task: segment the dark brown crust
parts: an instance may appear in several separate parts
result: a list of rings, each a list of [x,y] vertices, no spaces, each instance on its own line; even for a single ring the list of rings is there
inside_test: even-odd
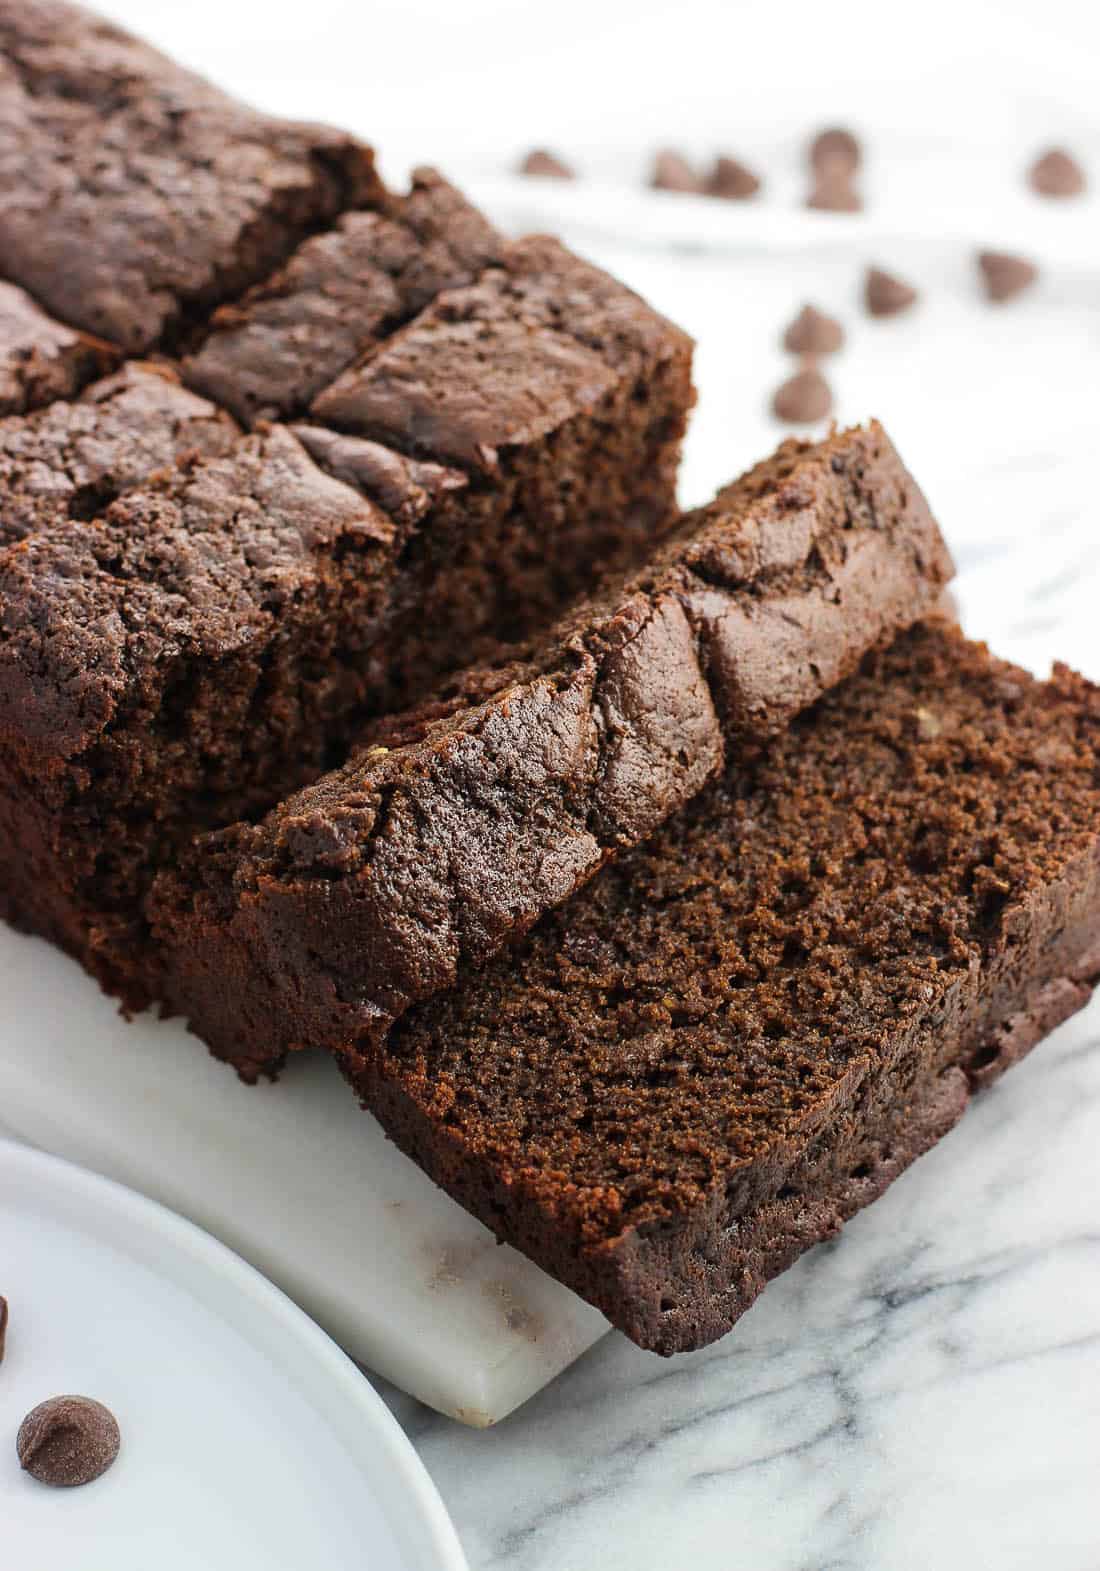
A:
[[[615,388],[653,374],[654,367],[683,358],[688,346],[687,336],[653,311],[639,309],[640,299],[609,275],[579,259],[550,237],[532,236],[503,248],[500,263],[467,287],[447,291],[412,322],[362,358],[313,401],[312,413],[323,423],[420,455],[457,463],[476,471],[496,473],[507,466],[507,452],[540,441],[580,411],[595,415]]]
[[[27,417],[13,416],[0,421],[0,547],[54,526],[68,524],[79,528],[128,491],[146,486],[159,471],[172,469],[181,462],[227,454],[240,434],[234,421],[208,401],[184,389],[168,366],[130,362],[119,372],[91,384],[76,401],[59,400]]]
[[[383,205],[387,199],[368,150],[340,131],[265,117],[239,104],[120,29],[63,0],[1,0],[0,13],[0,269],[63,320],[139,354],[182,335],[191,321],[270,273],[304,236],[350,207]]]
[[[372,746],[338,772],[283,804],[259,827],[240,826],[204,844],[180,874],[167,874],[156,890],[151,916],[170,956],[170,1000],[214,1050],[249,1076],[274,1067],[286,1051],[305,1046],[371,1051],[409,1005],[437,993],[520,937],[543,912],[563,901],[617,852],[638,842],[697,793],[719,770],[728,748],[771,733],[851,670],[865,650],[933,605],[951,571],[949,557],[923,498],[879,426],[809,444],[791,443],[681,525],[645,571],[615,582],[572,614],[520,677],[493,693],[493,671],[466,676],[452,712],[444,705],[377,731]]]
[[[863,909],[864,854],[884,858],[879,907],[888,920],[848,939],[847,961],[822,948],[829,967],[807,979],[816,1014],[782,1021],[791,1055],[777,1042],[753,1046],[755,991],[746,992],[723,1078],[750,1109],[749,1114],[685,1112],[693,1051],[700,1074],[717,1047],[691,1047],[691,1033],[723,1033],[720,986],[696,1025],[670,1026],[694,989],[669,956],[705,951],[706,932],[688,927],[694,890],[713,874],[690,853],[700,835],[722,838],[726,798],[708,793],[689,811],[699,828],[668,848],[635,852],[615,887],[639,905],[610,928],[620,895],[598,899],[607,875],[525,944],[509,969],[499,962],[482,980],[407,1017],[381,1053],[345,1054],[345,1072],[396,1142],[468,1210],[598,1307],[639,1345],[667,1354],[702,1346],[730,1328],[771,1278],[874,1198],[961,1117],[971,1091],[986,1087],[1089,999],[1100,975],[1100,749],[1098,693],[1065,672],[1045,686],[990,658],[948,628],[929,624],[912,645],[916,684],[896,675],[880,700],[915,728],[907,737],[884,721],[904,760],[925,758],[946,799],[983,802],[977,839],[945,801],[942,831],[909,821],[896,850],[885,837],[894,795],[868,778],[851,841],[810,838],[829,867],[815,904],[840,930]],[[606,1047],[594,1030],[615,1027],[616,1009],[602,994],[631,996],[629,978],[648,974],[630,930],[663,885],[668,909],[649,924],[665,935],[652,954],[654,1001],[641,1034]],[[954,706],[1003,705],[1003,729],[960,731],[958,745],[939,740],[938,692],[948,725]],[[624,958],[603,978],[572,952],[595,932]],[[760,848],[780,859],[777,889],[783,889],[789,844],[801,844],[800,820],[779,805],[776,822],[792,827]],[[759,928],[782,946],[811,916],[780,918],[761,895]],[[592,1090],[607,1057],[624,1067],[618,1102]],[[619,1117],[617,1138],[605,1148],[607,1177],[593,1169],[602,1136],[578,1131]],[[1013,733],[1020,767],[1002,769],[991,739]],[[792,973],[780,961],[766,979],[772,1009]],[[543,1031],[559,1065],[551,1079],[532,1051]],[[800,1086],[799,1040],[815,1062],[812,1094]],[[649,1173],[647,1154],[685,1175],[672,1180]],[[822,757],[842,769],[846,755],[822,735]],[[728,968],[735,961],[715,933],[713,967]],[[850,711],[876,702],[870,680]],[[942,772],[953,755],[965,766],[956,777]],[[929,799],[925,812],[934,827],[941,804]],[[765,1103],[760,1082],[777,1064]],[[954,698],[948,665],[959,661]]]
[[[114,369],[120,353],[105,342],[76,331],[47,316],[23,290],[0,279],[0,416],[23,414],[59,398],[70,398],[92,379]]]
[[[468,284],[499,257],[505,243],[488,222],[435,170],[417,169],[409,196],[393,198],[387,213],[357,212],[344,215],[334,227],[305,241],[284,266],[238,303],[220,308],[200,349],[183,363],[188,382],[247,422],[305,413],[313,399],[361,355],[374,348],[399,325],[425,308],[442,290]]]

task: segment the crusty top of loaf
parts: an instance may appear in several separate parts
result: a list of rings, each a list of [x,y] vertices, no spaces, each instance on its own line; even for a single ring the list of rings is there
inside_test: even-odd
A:
[[[513,243],[501,253],[501,266],[488,269],[474,284],[445,292],[411,323],[347,371],[313,402],[313,415],[332,426],[483,470],[496,470],[503,450],[537,440],[574,415],[591,411],[612,388],[690,350],[688,337],[610,275],[574,256],[552,238],[536,236]]]
[[[111,346],[52,319],[18,286],[0,280],[0,416],[23,413],[58,398],[70,397],[95,376],[109,371],[119,358]]]
[[[375,347],[393,330],[428,305],[442,290],[468,284],[499,257],[505,242],[483,216],[435,170],[418,169],[407,196],[392,196],[386,212],[361,211],[344,214],[331,229],[306,239],[285,264],[240,301],[216,311],[202,346],[184,361],[185,379],[245,420],[305,413],[314,397],[362,355]]]
[[[198,655],[213,662],[273,635],[283,610],[319,587],[337,549],[360,553],[364,575],[388,562],[397,534],[396,522],[359,492],[320,471],[290,431],[273,426],[236,440],[227,453],[165,471],[143,489],[129,491],[88,522],[51,524],[0,552],[0,718],[28,742],[38,736],[63,756],[87,746],[123,707],[131,714],[157,702],[171,661]]]
[[[117,495],[147,484],[158,471],[174,468],[178,460],[228,453],[240,434],[234,421],[206,400],[183,388],[169,368],[132,362],[117,373],[92,384],[77,401],[60,400],[28,416],[0,419],[0,545],[5,545],[53,525],[70,521],[77,527],[105,509]]]
[[[0,0],[0,271],[30,290],[42,304],[64,320],[141,354],[179,332],[190,315],[203,312],[269,273],[306,232],[347,208],[385,200],[369,151],[343,132],[267,117],[249,109],[112,24],[62,0]]]

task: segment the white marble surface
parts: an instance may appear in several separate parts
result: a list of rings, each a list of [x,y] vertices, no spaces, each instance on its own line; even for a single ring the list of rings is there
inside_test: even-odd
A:
[[[684,468],[684,500],[696,501],[776,441],[765,398],[787,369],[777,332],[805,298],[844,315],[850,346],[830,367],[842,420],[881,415],[929,494],[956,551],[967,627],[1041,673],[1059,656],[1100,678],[1100,489],[1096,486],[1100,404],[1100,128],[1097,9],[1074,0],[929,0],[916,11],[871,4],[754,6],[697,0],[561,0],[551,11],[490,0],[445,7],[433,0],[317,0],[303,8],[196,0],[114,0],[111,10],[267,106],[354,124],[384,147],[389,169],[432,158],[488,196],[501,217],[540,221],[623,275],[698,335],[700,400]],[[395,1392],[389,1394],[449,1503],[476,1571],[975,1571],[1096,1571],[1100,1564],[1100,1222],[1100,1007],[1095,1003],[975,1106],[958,1129],[868,1212],[772,1286],[732,1335],[704,1354],[661,1363],[611,1335],[511,1418],[484,1434],[461,1429]],[[637,176],[656,141],[702,151],[728,145],[770,177],[766,198],[693,240],[683,211],[637,195]],[[837,116],[856,122],[871,144],[869,220],[815,219],[798,211],[800,144],[808,127]],[[1092,165],[1094,197],[1071,211],[1022,198],[1018,171],[1050,141],[1069,143]],[[983,306],[975,288],[970,251],[982,243],[1019,245],[1045,264],[1041,286],[1008,308]],[[502,182],[505,165],[536,141],[577,159],[601,183],[596,196]],[[910,276],[925,292],[919,310],[891,322],[870,322],[857,308],[861,269],[872,260]]]

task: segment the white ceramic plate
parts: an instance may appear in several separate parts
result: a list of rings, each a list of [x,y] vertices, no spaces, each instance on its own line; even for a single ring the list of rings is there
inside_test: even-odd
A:
[[[412,1446],[366,1379],[326,1335],[263,1277],[203,1231],[130,1190],[27,1147],[0,1140],[0,1291],[11,1303],[7,1355],[0,1369],[0,1535],[3,1564],[55,1571],[267,1571],[464,1571],[467,1564],[445,1510]],[[22,1414],[48,1396],[71,1392],[97,1397],[115,1411],[124,1438],[118,1462],[98,1482],[72,1491],[45,1488],[20,1470],[14,1440]]]

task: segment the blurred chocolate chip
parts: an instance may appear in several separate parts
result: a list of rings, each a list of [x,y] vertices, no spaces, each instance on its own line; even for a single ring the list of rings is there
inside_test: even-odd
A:
[[[728,155],[719,155],[716,159],[707,183],[707,193],[713,196],[731,200],[743,200],[751,197],[759,191],[762,182],[748,167]]]
[[[796,424],[812,423],[825,417],[832,409],[832,395],[828,383],[814,365],[807,365],[794,376],[783,383],[775,392],[772,402],[772,410],[779,419],[787,423]]]
[[[650,183],[653,188],[670,191],[693,193],[703,192],[706,188],[705,181],[685,157],[671,149],[662,149],[655,157]]]
[[[1003,302],[1013,298],[1033,283],[1038,278],[1038,268],[1031,261],[1015,255],[987,250],[978,253],[978,264],[982,274],[987,294],[992,301]]]
[[[847,172],[820,169],[806,204],[810,208],[827,211],[842,212],[859,212],[862,208],[862,201]]]
[[[21,1466],[40,1482],[55,1487],[76,1487],[90,1482],[102,1475],[116,1459],[120,1448],[120,1432],[114,1415],[103,1404],[87,1397],[64,1395],[45,1400],[24,1418],[17,1436],[17,1451]]]
[[[814,355],[831,353],[840,349],[844,341],[844,329],[838,321],[818,311],[814,306],[807,304],[787,328],[783,336],[783,347],[793,353]]]
[[[574,169],[551,152],[545,149],[536,149],[527,154],[520,167],[520,173],[527,176],[568,180],[577,178]]]
[[[853,175],[859,168],[862,161],[862,150],[859,141],[850,130],[840,127],[831,127],[823,130],[815,137],[810,146],[809,157],[811,166],[819,175],[827,172],[836,174]]]
[[[0,1363],[3,1362],[9,1314],[8,1304],[6,1299],[0,1294]]]
[[[1062,149],[1051,149],[1036,160],[1029,172],[1029,181],[1034,190],[1041,195],[1057,198],[1067,198],[1081,194],[1086,188],[1086,179],[1083,169],[1069,153]]]
[[[865,276],[864,295],[867,311],[874,316],[886,316],[900,313],[913,305],[919,297],[917,290],[903,280],[876,267],[869,267]]]

